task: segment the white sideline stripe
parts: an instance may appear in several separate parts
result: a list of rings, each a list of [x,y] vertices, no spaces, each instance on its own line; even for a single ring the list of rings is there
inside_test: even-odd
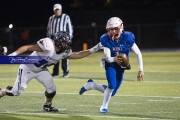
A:
[[[100,106],[88,105],[79,105],[77,106],[84,107],[95,107],[99,108]]]
[[[148,112],[151,113],[158,113],[156,114],[162,113],[167,114],[172,113],[174,112],[163,112],[159,111],[161,112]]]
[[[53,116],[51,115],[56,116],[81,116],[88,117],[103,118],[116,118],[114,119],[118,118],[116,119],[123,118],[129,119],[127,118],[131,119],[129,118],[134,119],[152,119],[157,120],[155,119],[160,120],[176,120],[174,119],[166,119],[156,118],[152,118],[148,117],[150,118],[146,117],[136,117],[122,116],[123,117],[117,116],[111,116],[103,115],[105,116],[101,115],[97,116],[99,115],[90,115],[76,114],[75,115],[71,114],[72,115],[66,114],[59,114],[57,113],[53,114],[55,113],[50,113],[50,114],[46,112],[47,113],[21,113],[13,112],[9,112],[8,113],[15,114],[19,115],[17,114],[24,115],[40,115]],[[7,112],[3,112],[0,112],[0,114],[4,114],[3,113],[7,114]]]
[[[150,102],[175,102],[177,100],[147,100]]]
[[[180,73],[180,71],[147,71],[145,72],[157,73],[157,72],[162,73]],[[135,72],[135,71],[134,70],[134,72]]]
[[[67,79],[63,78],[54,78],[52,79],[56,80],[60,81],[58,80],[65,81],[71,81],[69,80],[76,81],[86,81],[89,79],[84,79],[70,78],[65,78]],[[180,81],[148,81],[144,80],[143,82],[149,82],[153,83],[151,82],[164,83],[172,83],[179,84],[180,82]],[[1,78],[0,76],[0,81],[7,80],[14,80],[15,82],[16,78],[12,77],[13,78],[8,77],[10,78],[5,77],[7,78]],[[122,81],[125,82],[136,82],[136,80],[132,81]],[[102,77],[102,80],[105,80],[105,78],[103,79]],[[98,79],[97,81],[99,81]]]
[[[150,98],[148,97],[157,98],[167,98],[180,99],[180,97],[178,96],[150,96],[136,95],[115,95],[117,96],[130,97],[141,97]],[[57,93],[55,94],[69,95],[80,95],[77,93]],[[103,96],[103,94],[85,94],[82,96]],[[33,93],[42,94],[45,92],[36,92],[28,91],[24,93],[32,93],[35,94]]]
[[[141,103],[125,103],[113,102],[113,104],[124,104],[127,105],[125,104],[129,105],[128,104],[132,105],[143,104]]]
[[[180,71],[158,71],[154,70],[152,71],[147,71],[145,72],[158,73],[156,72],[163,73],[180,73]],[[139,72],[136,70],[129,70],[131,71],[127,71],[128,73]],[[74,73],[86,73],[83,71],[79,71],[77,72],[71,72]],[[92,71],[88,71],[88,73],[97,73],[93,71]],[[98,71],[98,73],[104,73],[104,71]],[[1,71],[0,73],[4,73],[4,71]],[[16,73],[17,71],[14,72]],[[103,70],[104,70],[104,69],[103,68]],[[7,71],[7,73],[8,73],[8,72]],[[13,72],[12,71],[12,73],[13,73]],[[16,75],[16,74],[15,74],[15,75]]]

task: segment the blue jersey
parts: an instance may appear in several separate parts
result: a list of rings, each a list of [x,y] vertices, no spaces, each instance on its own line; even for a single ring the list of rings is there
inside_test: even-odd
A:
[[[135,42],[135,38],[133,33],[128,31],[123,31],[117,43],[116,41],[115,41],[110,38],[107,33],[101,36],[100,40],[103,47],[106,47],[110,49],[111,53],[111,57],[116,57],[114,56],[118,53],[125,53],[128,57],[129,55],[130,49],[133,45]]]
[[[100,40],[103,47],[106,47],[110,49],[111,53],[111,57],[115,57],[116,54],[120,53],[124,53],[128,56],[129,56],[130,50],[133,45],[135,42],[135,38],[133,33],[128,31],[123,31],[117,43],[116,41],[115,41],[111,39],[107,33],[105,33],[105,34],[101,36]],[[108,63],[111,64],[113,63]]]

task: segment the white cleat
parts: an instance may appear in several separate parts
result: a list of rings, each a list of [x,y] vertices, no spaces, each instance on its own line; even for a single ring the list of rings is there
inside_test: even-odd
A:
[[[101,113],[108,113],[108,109],[106,108],[102,108],[102,107],[101,105],[100,112]]]

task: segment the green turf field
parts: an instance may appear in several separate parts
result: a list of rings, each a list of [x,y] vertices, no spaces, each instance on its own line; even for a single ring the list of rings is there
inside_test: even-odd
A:
[[[130,60],[132,68],[130,71],[126,71],[125,74],[124,80],[120,89],[117,93],[111,100],[109,106],[109,114],[100,114],[99,111],[102,102],[103,96],[100,92],[94,91],[87,91],[83,96],[78,95],[79,89],[86,83],[87,79],[92,78],[97,83],[106,84],[106,81],[104,73],[104,69],[100,67],[99,62],[99,58],[103,57],[103,53],[99,52],[92,55],[86,58],[81,59],[77,60],[70,60],[70,78],[62,78],[62,77],[54,79],[57,86],[57,94],[54,99],[53,106],[59,108],[59,113],[48,113],[43,111],[42,107],[44,100],[44,92],[45,90],[43,86],[35,80],[32,80],[29,84],[27,89],[21,96],[17,97],[6,97],[0,98],[0,120],[114,120],[125,119],[131,120],[138,119],[167,119],[165,120],[174,119],[180,119],[180,52],[142,52],[143,56],[145,77],[143,82],[136,81],[137,70],[137,61],[135,56],[132,52]],[[0,65],[0,87],[4,88],[8,85],[13,85],[17,73],[18,65]],[[49,67],[49,70],[52,71],[52,67]]]

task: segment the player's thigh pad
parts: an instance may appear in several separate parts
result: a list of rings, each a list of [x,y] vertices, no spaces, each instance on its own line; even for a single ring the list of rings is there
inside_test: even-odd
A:
[[[37,77],[36,78],[37,80],[45,86],[47,92],[50,93],[57,91],[56,90],[56,85],[54,83],[53,78],[49,71],[47,70],[39,72]]]

